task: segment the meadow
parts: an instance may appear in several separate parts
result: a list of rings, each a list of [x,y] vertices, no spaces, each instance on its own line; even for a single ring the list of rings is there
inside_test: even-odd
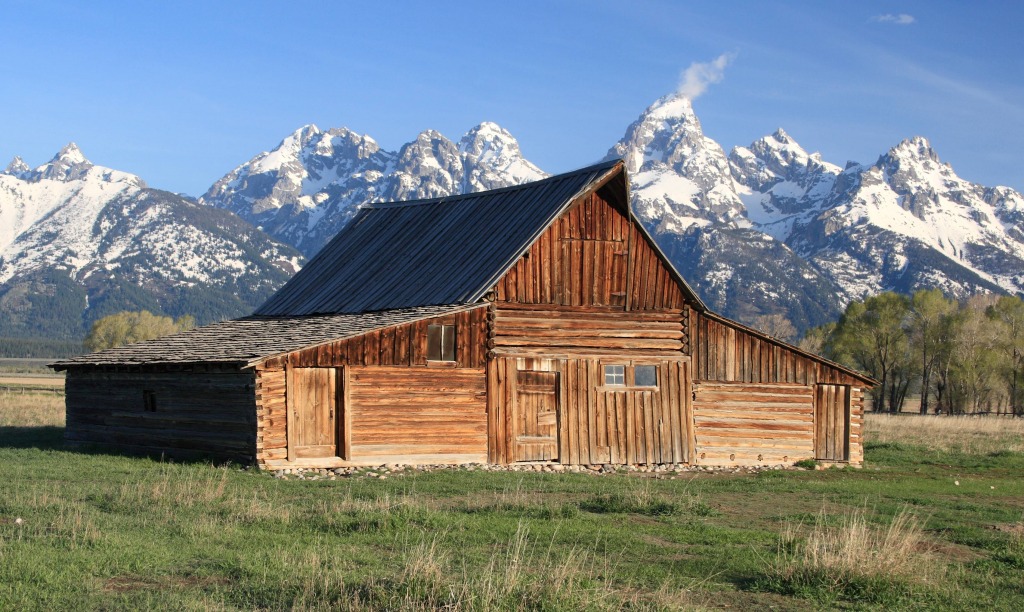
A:
[[[1024,609],[1024,419],[869,415],[865,464],[862,469],[590,475],[586,474],[394,469],[333,480],[282,479],[243,466],[182,463],[63,449],[63,398],[55,393],[0,393],[0,609],[334,610],[477,610],[866,609]]]

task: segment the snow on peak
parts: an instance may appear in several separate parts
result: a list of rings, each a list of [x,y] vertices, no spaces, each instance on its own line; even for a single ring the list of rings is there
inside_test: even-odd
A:
[[[538,180],[548,175],[523,157],[518,142],[508,130],[493,122],[485,122],[473,128],[460,139],[458,149],[464,160],[465,174],[462,187],[462,192],[483,190]]]
[[[31,169],[23,160],[20,156],[15,156],[5,169],[3,173],[19,177],[31,171]]]
[[[647,108],[643,114],[652,119],[666,120],[673,119],[680,119],[684,120],[697,119],[693,109],[691,99],[685,95],[678,92],[674,92],[660,98]]]
[[[71,181],[83,178],[94,165],[87,159],[75,143],[71,142],[60,150],[49,162],[37,168],[34,173],[37,177],[47,179],[62,181]]]
[[[628,127],[624,136],[607,154],[606,159],[622,158],[633,182],[634,204],[643,221],[656,225],[659,231],[681,233],[691,226],[712,223],[746,223],[742,217],[743,207],[731,176],[728,160],[720,145],[704,135],[689,98],[679,93],[673,93],[659,99],[650,106]]]
[[[85,157],[76,143],[70,142],[61,149],[54,158],[54,161],[58,160],[72,164],[91,163]]]
[[[924,160],[929,160],[937,163],[941,163],[938,156],[926,138],[920,136],[916,136],[904,140],[890,150],[888,156],[894,158]]]

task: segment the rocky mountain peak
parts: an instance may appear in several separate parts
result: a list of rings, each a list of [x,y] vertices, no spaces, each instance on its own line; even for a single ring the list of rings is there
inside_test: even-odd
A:
[[[47,163],[37,168],[34,174],[39,178],[63,181],[68,181],[80,179],[94,166],[84,155],[75,143],[71,142],[64,147]]]
[[[20,156],[15,156],[11,161],[3,172],[5,174],[16,176],[20,178],[31,171],[31,169],[23,160]]]
[[[704,135],[689,98],[677,92],[659,99],[645,110],[627,129],[624,137],[609,150],[606,159],[622,158],[633,181],[634,206],[640,217],[658,231],[679,233],[694,225],[705,225],[709,223],[743,224],[743,205],[736,191],[728,160],[720,145]]]
[[[460,140],[458,148],[464,159],[465,172],[461,192],[480,191],[507,186],[510,182],[519,183],[542,179],[547,175],[536,166],[523,157],[518,142],[509,131],[495,123],[485,122],[471,129]]]

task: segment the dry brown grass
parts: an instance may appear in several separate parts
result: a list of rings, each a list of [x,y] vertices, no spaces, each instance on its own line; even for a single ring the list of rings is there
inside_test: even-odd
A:
[[[824,509],[804,540],[800,542],[801,531],[790,524],[783,534],[782,541],[791,550],[786,555],[793,566],[811,569],[840,577],[867,572],[890,576],[907,576],[919,570],[922,533],[918,522],[906,509],[897,514],[887,528],[881,529],[869,525],[862,510],[843,515],[837,526],[829,526]]]
[[[925,447],[933,450],[974,454],[984,454],[1001,451],[1024,452],[1024,419],[1001,416],[971,416],[899,415],[867,413],[865,425],[865,438],[867,443],[898,443]]]
[[[18,391],[0,391],[0,427],[33,427],[54,426],[63,427],[65,423],[65,407],[63,395],[46,392],[26,392]]]
[[[869,524],[864,509],[843,514],[837,521],[829,516],[823,507],[812,527],[788,524],[780,539],[779,550],[769,573],[784,591],[806,593],[827,601],[835,599],[870,600],[886,591],[907,591],[905,585],[941,581],[943,568],[928,555],[920,523],[907,509],[900,511],[885,528]]]

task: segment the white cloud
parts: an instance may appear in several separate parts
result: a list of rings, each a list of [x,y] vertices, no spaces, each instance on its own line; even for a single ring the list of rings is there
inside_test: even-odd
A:
[[[910,14],[900,13],[902,14],[886,14],[878,15],[872,18],[873,21],[883,23],[889,23],[897,25],[909,25],[915,23],[916,19]]]
[[[709,85],[722,81],[724,77],[724,69],[735,57],[735,53],[725,53],[708,63],[694,62],[681,74],[681,81],[678,91],[693,101],[705,92]]]

